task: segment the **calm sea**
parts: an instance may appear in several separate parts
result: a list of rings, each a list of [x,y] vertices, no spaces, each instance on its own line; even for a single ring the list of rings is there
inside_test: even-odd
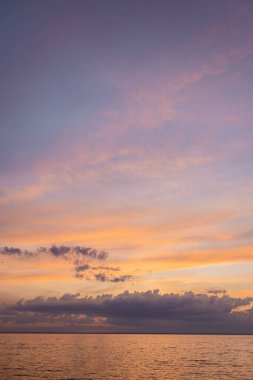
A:
[[[89,335],[47,334],[0,334],[0,379],[6,380],[19,379],[106,379],[170,379],[174,380],[183,379],[196,379],[211,380],[224,379],[253,380],[253,336],[225,336],[191,335]]]

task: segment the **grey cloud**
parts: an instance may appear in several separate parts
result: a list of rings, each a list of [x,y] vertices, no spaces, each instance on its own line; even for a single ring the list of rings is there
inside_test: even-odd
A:
[[[99,260],[104,260],[108,257],[108,253],[104,251],[100,251],[102,252],[98,252],[97,257]]]
[[[90,259],[104,260],[108,258],[108,253],[104,251],[99,251],[95,249],[89,247],[71,246],[61,246],[53,245],[49,248],[41,247],[32,252],[18,248],[10,247],[6,247],[0,248],[0,254],[12,256],[16,255],[17,256],[36,256],[43,253],[48,253],[55,257],[59,257],[70,258],[74,256],[92,258]]]
[[[31,257],[35,255],[35,254],[26,250],[23,250],[17,247],[9,247],[5,246],[5,247],[0,248],[0,254],[4,255],[5,256],[17,256],[22,257],[20,256]]]
[[[89,264],[85,264],[77,266],[76,266],[75,270],[77,273],[85,271],[90,269],[91,268]]]
[[[72,248],[71,248],[74,253],[84,256],[87,256],[96,259],[100,260],[104,260],[108,257],[108,253],[104,251],[99,251],[95,249],[85,247],[81,247],[77,246]]]
[[[153,291],[128,293],[128,291],[115,296],[111,295],[102,295],[95,297],[80,297],[80,294],[66,294],[59,298],[55,297],[39,297],[29,300],[22,300],[11,306],[0,309],[0,322],[2,321],[1,331],[10,330],[10,325],[15,330],[16,325],[22,330],[22,321],[29,319],[31,323],[35,323],[39,325],[40,321],[46,318],[51,322],[50,332],[58,319],[64,321],[66,317],[66,325],[62,324],[62,331],[68,330],[69,323],[72,319],[72,330],[80,331],[80,318],[86,318],[86,321],[104,318],[104,325],[96,328],[106,331],[131,332],[207,333],[253,333],[253,310],[250,305],[253,298],[234,298],[226,294],[221,296],[204,294],[197,294],[190,292],[183,294],[160,294],[158,290]],[[93,323],[90,327],[86,323],[85,332],[95,328]],[[248,311],[238,311],[240,306],[249,307]]]
[[[107,276],[103,273],[97,273],[99,274],[95,274],[95,279],[98,281],[104,282],[107,281]]]
[[[71,261],[74,266],[74,278],[93,280],[104,282],[113,282],[115,283],[124,282],[129,280],[133,277],[130,275],[112,276],[110,272],[120,271],[119,267],[104,266],[102,265],[96,266],[89,264],[94,260],[103,261],[108,258],[108,253],[105,251],[100,251],[89,247],[79,246],[70,246],[60,245],[62,246],[53,245],[50,247],[40,247],[32,252],[15,247],[7,247],[0,248],[0,254],[11,257],[21,257],[30,258],[44,254],[49,254],[54,257],[61,258]],[[87,271],[87,275],[83,274]]]
[[[112,282],[124,282],[129,280],[133,278],[133,276],[131,275],[124,275],[116,277],[115,277],[109,280]]]
[[[10,247],[3,247],[0,252],[2,253],[0,254],[7,255],[17,255],[19,256],[23,254],[23,252],[20,248]]]
[[[78,261],[75,261],[76,266],[75,269],[76,272],[80,272],[84,271],[89,270],[89,269],[94,271],[99,270],[103,270],[109,272],[121,271],[119,267],[103,266],[92,266],[88,264],[83,264],[80,260],[76,260]],[[81,266],[80,264],[81,262]]]
[[[211,289],[207,291],[209,292],[207,293],[215,295],[222,294],[226,294],[226,290],[224,289]]]
[[[114,277],[112,275],[113,272],[120,271],[120,267],[102,266],[93,266],[87,263],[85,263],[79,260],[75,261],[74,273],[74,277],[81,279],[85,278],[89,280],[94,280],[104,282],[123,282],[128,280],[133,277],[130,275],[125,275]],[[102,270],[103,272],[100,271]]]
[[[120,267],[103,266],[102,266],[96,266],[98,267],[94,267],[94,269],[100,269],[110,271],[120,271]]]
[[[123,275],[115,277],[108,276],[107,274],[103,273],[97,273],[95,274],[95,278],[97,281],[106,282],[113,282],[115,283],[120,282],[124,282],[129,280],[133,278],[133,276],[131,275]]]
[[[69,261],[73,263],[74,267],[74,277],[81,279],[85,278],[83,272],[88,271],[95,271],[100,269],[108,271],[116,271],[121,269],[117,267],[103,266],[91,266],[89,262],[94,260],[103,261],[107,259],[108,255],[107,251],[100,251],[89,247],[79,246],[67,246],[63,245],[59,246],[55,245],[50,246],[52,247],[40,247],[32,252],[15,247],[7,247],[0,248],[0,254],[11,257],[17,257],[32,258],[39,255],[48,254],[54,257],[58,258],[62,258]],[[123,278],[118,277],[113,282],[117,282],[126,280],[122,277]],[[101,279],[97,278],[99,279],[96,280],[105,281],[108,279]]]
[[[83,279],[84,277],[83,272],[87,271],[91,269],[91,266],[88,264],[83,264],[81,265],[76,265],[74,269],[75,272],[74,277],[79,279]]]
[[[83,257],[88,257],[93,259],[104,260],[108,257],[108,253],[104,251],[99,251],[95,249],[89,247],[85,247],[75,246],[74,247],[68,246],[59,246],[53,245],[53,246],[49,248],[49,252],[54,256],[59,257],[59,256],[68,257],[69,253],[71,255],[77,255]]]
[[[57,247],[58,246],[53,246],[49,248],[49,252],[54,256],[57,257],[66,255],[71,250],[70,247],[65,246],[61,246]]]

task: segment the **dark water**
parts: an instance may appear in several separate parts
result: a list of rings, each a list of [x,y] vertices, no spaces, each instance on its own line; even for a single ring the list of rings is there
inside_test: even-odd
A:
[[[253,380],[253,336],[215,336],[193,335],[82,335],[26,334],[0,334],[0,379],[6,380],[17,379],[111,379],[171,379],[175,380],[182,379],[196,379],[211,380],[224,379]]]

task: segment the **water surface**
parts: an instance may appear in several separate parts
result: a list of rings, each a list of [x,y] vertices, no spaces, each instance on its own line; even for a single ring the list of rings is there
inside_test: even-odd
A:
[[[158,379],[167,380],[192,379],[213,380],[222,379],[253,380],[253,336],[174,335],[102,335],[56,334],[0,334],[0,379],[6,380],[19,379],[58,379],[104,379]]]

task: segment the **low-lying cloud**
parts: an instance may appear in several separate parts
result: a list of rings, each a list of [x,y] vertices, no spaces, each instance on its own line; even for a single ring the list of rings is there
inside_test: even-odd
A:
[[[216,295],[198,294],[191,292],[180,294],[169,293],[161,295],[158,290],[152,291],[131,293],[127,291],[118,295],[102,295],[95,297],[82,297],[78,294],[65,294],[61,297],[39,297],[28,300],[22,300],[12,305],[2,307],[0,311],[1,331],[49,331],[104,332],[128,332],[185,333],[233,333],[248,334],[253,332],[253,310],[251,306],[252,298],[235,298],[226,294],[221,296]],[[47,320],[47,328],[42,324]],[[241,306],[248,310],[240,311]]]

